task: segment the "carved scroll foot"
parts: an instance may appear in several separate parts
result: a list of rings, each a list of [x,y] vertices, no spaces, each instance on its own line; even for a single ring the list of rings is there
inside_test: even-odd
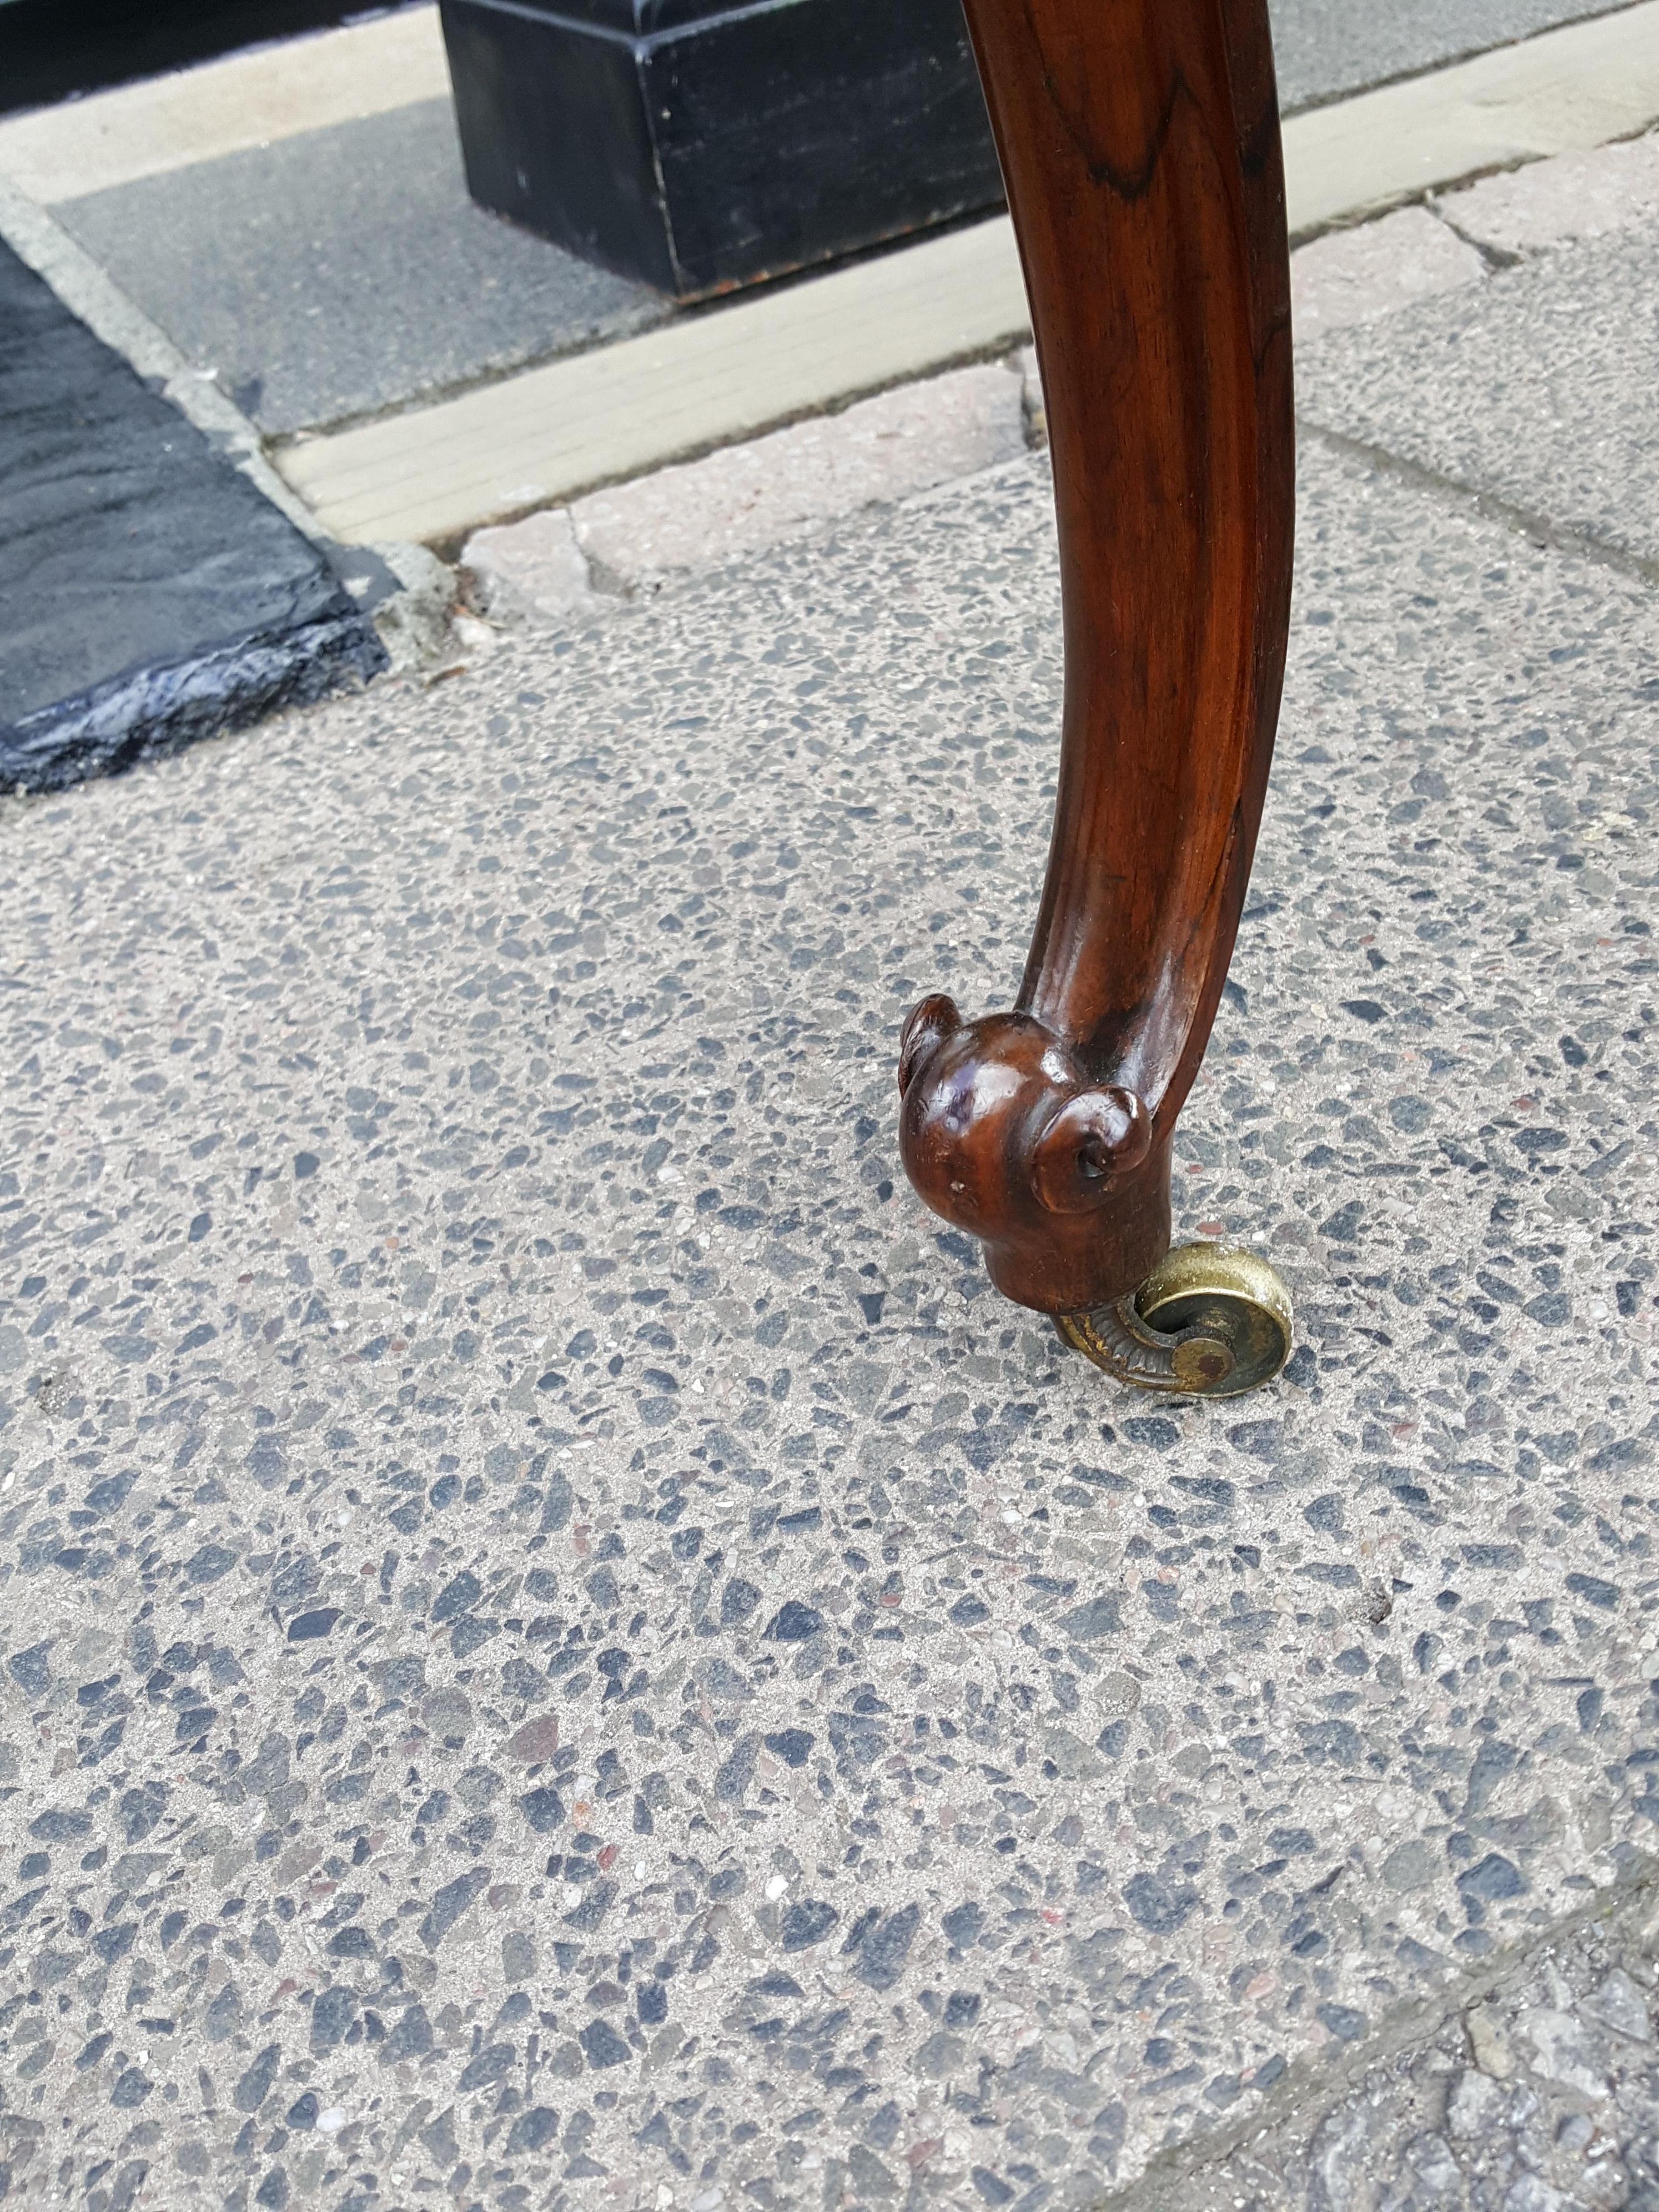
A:
[[[1168,1252],[1136,1292],[1088,1312],[1056,1316],[1056,1328],[1064,1340],[1115,1377],[1134,1387],[1170,1394],[1233,1397],[1260,1387],[1279,1374],[1293,1343],[1291,1305],[1287,1289],[1270,1265],[1247,1251],[1193,1244]]]
[[[914,1188],[933,1210],[981,1240],[992,1282],[1013,1301],[1057,1316],[1103,1305],[1132,1290],[1169,1249],[1170,1214],[1169,1138],[1133,1091],[1091,1078],[1073,1049],[1033,1015],[1018,1012],[965,1020],[948,996],[924,999],[906,1022],[900,1050],[901,1155]]]

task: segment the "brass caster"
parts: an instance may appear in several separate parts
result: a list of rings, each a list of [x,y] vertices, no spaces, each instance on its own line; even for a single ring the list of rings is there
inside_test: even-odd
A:
[[[1280,1372],[1292,1346],[1292,1307],[1285,1285],[1267,1261],[1247,1251],[1198,1243],[1171,1249],[1133,1293],[1086,1313],[1055,1317],[1061,1338],[1110,1375],[1136,1388],[1170,1394],[1231,1397],[1262,1386]]]

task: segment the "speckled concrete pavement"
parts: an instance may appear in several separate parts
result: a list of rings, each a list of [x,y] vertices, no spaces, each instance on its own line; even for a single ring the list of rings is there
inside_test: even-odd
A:
[[[0,805],[6,1152],[0,1176],[5,1834],[0,2131],[17,2202],[125,2207],[995,2208],[1172,2203],[1177,2168],[1322,2113],[1396,2047],[1423,2069],[1441,2020],[1574,1925],[1646,1911],[1659,1807],[1656,1761],[1653,849],[1659,612],[1646,583],[1313,438],[1304,453],[1300,581],[1279,764],[1231,993],[1179,1145],[1179,1229],[1259,1245],[1295,1285],[1301,1345],[1282,1383],[1238,1404],[1151,1403],[1119,1392],[989,1291],[971,1247],[920,1213],[896,1170],[892,1060],[900,1013],[925,988],[1003,1003],[1016,981],[1049,807],[1059,664],[1048,488],[1037,459],[563,636],[520,635],[480,668],[427,690],[387,685],[58,799]],[[1347,2195],[1286,2152],[1282,2203],[1462,2202]]]

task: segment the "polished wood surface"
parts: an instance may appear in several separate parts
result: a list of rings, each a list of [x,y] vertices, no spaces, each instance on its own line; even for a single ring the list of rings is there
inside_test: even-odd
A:
[[[983,1239],[991,1278],[1014,1300],[1053,1313],[1080,1312],[1132,1290],[1169,1246],[1170,1138],[1204,1051],[1227,970],[1255,846],[1279,702],[1292,566],[1293,459],[1288,263],[1276,92],[1264,0],[965,0],[1030,295],[1052,445],[1061,570],[1066,672],[1059,791],[1047,877],[1016,1011],[969,1021],[943,995],[925,1000],[908,1021],[901,1051],[902,1151],[909,1177],[930,1207]]]

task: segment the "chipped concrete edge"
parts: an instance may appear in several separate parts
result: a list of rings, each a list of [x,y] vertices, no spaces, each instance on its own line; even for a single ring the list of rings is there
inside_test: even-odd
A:
[[[498,631],[586,624],[726,569],[763,549],[711,549],[707,542],[691,559],[653,561],[643,549],[637,557],[608,557],[584,528],[586,513],[611,493],[679,477],[688,501],[697,501],[699,472],[733,453],[762,450],[801,428],[799,422],[770,426],[687,461],[666,462],[605,490],[550,504],[503,524],[485,524],[466,533],[457,552],[457,577],[463,624],[469,616]],[[908,506],[936,497],[1006,465],[1006,458],[983,467],[969,465],[926,484],[900,484],[850,504],[828,507],[768,541],[765,550],[816,538],[877,507]],[[967,368],[1001,365],[1019,379],[1015,408],[1026,453],[1042,452],[1048,445],[1046,417],[1035,348],[1029,342]],[[537,558],[546,588],[530,588],[489,558],[494,543],[534,532],[544,540]],[[830,425],[900,391],[944,386],[966,372],[957,364],[805,418]]]
[[[1425,2046],[1453,2024],[1509,1994],[1558,1945],[1596,1925],[1636,1948],[1651,1953],[1659,1936],[1659,1859],[1626,1845],[1621,1870],[1577,1912],[1563,1915],[1469,1969],[1454,1967],[1432,1993],[1399,2002],[1364,2039],[1293,2063],[1246,2115],[1188,2138],[1159,2154],[1130,2183],[1095,2200],[1090,2212],[1164,2212],[1172,2187],[1211,2177],[1242,2145],[1267,2133],[1293,2128],[1297,2138],[1311,2141],[1326,2118],[1381,2065]]]
[[[0,174],[0,237],[94,335],[181,413],[350,583],[351,550],[339,546],[272,465],[258,428],[223,392],[212,372],[199,370],[52,216],[7,178]],[[429,666],[453,650],[449,617],[454,597],[453,572],[424,546],[386,542],[362,549],[382,562],[393,585],[368,606],[395,672]]]

